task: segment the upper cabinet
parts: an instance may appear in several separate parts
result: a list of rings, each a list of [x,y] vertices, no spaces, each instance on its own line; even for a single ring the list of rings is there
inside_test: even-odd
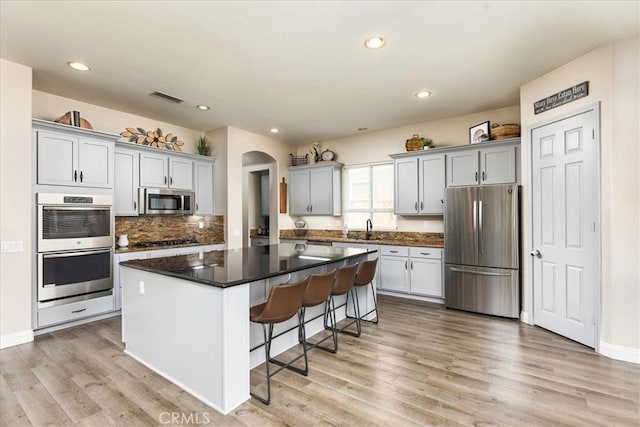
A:
[[[207,161],[194,161],[194,190],[196,199],[195,214],[200,215],[213,215],[214,211],[214,166],[213,162]]]
[[[113,188],[114,146],[116,136],[58,124],[34,120],[34,137],[36,149],[37,169],[37,185],[45,185],[106,188]]]
[[[335,162],[322,162],[307,166],[297,166],[289,168],[289,207],[291,215],[341,215],[341,176],[342,164]]]
[[[409,157],[398,158],[394,160],[395,190],[395,204],[394,213],[401,215],[442,215],[443,211],[445,180],[445,155],[436,153]]]
[[[161,153],[144,152],[140,154],[140,186],[144,187],[167,188],[190,190],[193,188],[193,160]]]
[[[487,185],[491,184],[510,183],[517,183],[516,164],[516,145],[502,145],[492,147],[488,146],[469,149],[453,153],[447,154],[447,186]]]
[[[114,193],[114,214],[117,216],[136,216],[139,214],[138,207],[139,166],[139,151],[133,150],[117,146],[115,152],[115,170]]]

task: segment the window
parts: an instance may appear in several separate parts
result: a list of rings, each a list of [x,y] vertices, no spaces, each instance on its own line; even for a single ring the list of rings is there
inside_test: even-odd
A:
[[[387,163],[352,166],[344,168],[344,189],[345,199],[343,217],[344,224],[350,229],[365,229],[367,219],[371,219],[376,229],[396,229],[396,217],[393,212],[394,202],[393,198],[394,192],[393,181],[393,162]]]

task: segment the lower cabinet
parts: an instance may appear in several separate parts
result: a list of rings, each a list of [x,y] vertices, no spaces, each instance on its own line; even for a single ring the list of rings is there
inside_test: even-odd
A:
[[[38,318],[37,321],[38,327],[41,328],[84,318],[110,312],[114,310],[114,296],[105,296],[103,297],[95,298],[42,309],[39,309],[37,313]]]
[[[443,298],[442,277],[442,249],[435,248],[388,246],[380,246],[380,290],[405,293],[414,295]]]

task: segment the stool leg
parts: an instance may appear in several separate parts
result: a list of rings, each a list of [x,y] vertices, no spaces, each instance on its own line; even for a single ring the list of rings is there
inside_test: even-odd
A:
[[[373,282],[370,283],[372,294],[372,295],[374,295],[373,301],[374,299],[374,310],[368,313],[366,314],[369,314],[375,311],[376,317],[375,315],[375,320],[368,321],[375,324],[378,324],[379,318],[378,312],[377,299],[375,296],[375,291],[374,287]]]
[[[270,372],[269,367],[270,355],[270,340],[272,333],[272,324],[270,327],[269,340],[267,340],[267,333],[265,324],[260,324],[262,325],[264,341],[265,353],[265,360],[267,383],[267,398],[262,397],[255,393],[251,392],[250,391],[250,395],[268,406],[270,403]]]
[[[306,342],[304,339],[302,342],[303,350],[303,354],[296,357],[288,362],[284,362],[271,357],[269,361],[281,367],[279,370],[274,373],[274,375],[282,369],[287,369],[305,376],[309,375],[308,374],[308,368],[307,349]],[[304,319],[301,315],[301,310],[299,310],[297,314],[298,322],[299,320],[298,330],[299,340],[301,336],[306,336],[304,321]],[[304,369],[299,368],[292,365],[295,361],[299,359],[300,357],[304,357],[305,363]]]

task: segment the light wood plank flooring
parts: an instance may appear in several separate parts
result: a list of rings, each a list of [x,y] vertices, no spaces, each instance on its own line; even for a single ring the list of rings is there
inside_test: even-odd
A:
[[[513,321],[444,309],[439,306],[380,297],[380,325],[364,324],[361,338],[340,335],[338,355],[315,350],[309,353],[310,373],[307,378],[285,370],[272,378],[272,404],[266,406],[252,399],[226,417],[216,412],[124,354],[120,338],[120,318],[113,318],[37,337],[35,342],[0,351],[0,426],[40,425],[121,426],[174,425],[275,426],[321,426],[508,425],[517,426],[546,425],[615,426],[640,424],[640,366],[608,359],[585,347],[544,330]],[[261,387],[265,379],[259,366],[252,374],[253,387]]]

